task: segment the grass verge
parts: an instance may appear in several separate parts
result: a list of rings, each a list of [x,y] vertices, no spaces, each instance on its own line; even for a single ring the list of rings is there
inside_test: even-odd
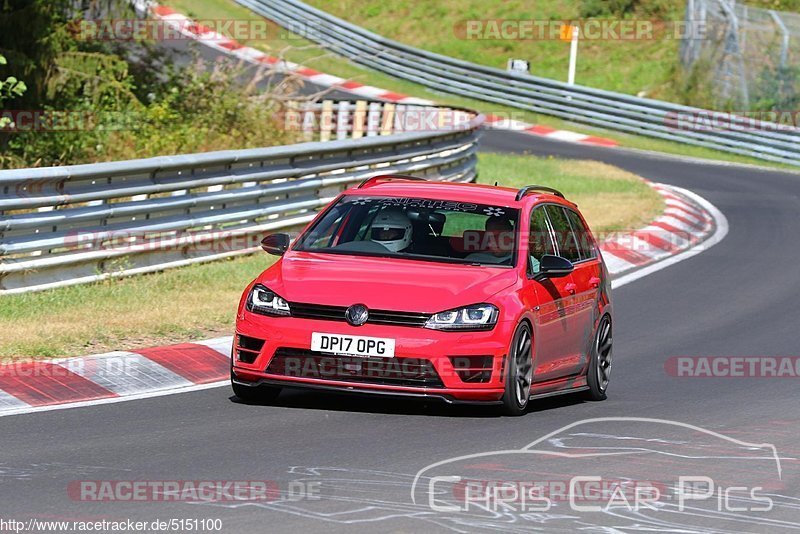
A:
[[[159,273],[35,293],[0,297],[0,358],[38,358],[72,356],[116,350],[128,350],[156,345],[177,343],[230,334],[234,323],[236,306],[243,288],[274,260],[271,256],[257,255],[185,267]],[[663,206],[658,195],[637,176],[606,164],[512,155],[480,154],[481,182],[518,187],[534,182],[558,188],[579,204],[594,231],[601,232],[640,227],[660,213]]]

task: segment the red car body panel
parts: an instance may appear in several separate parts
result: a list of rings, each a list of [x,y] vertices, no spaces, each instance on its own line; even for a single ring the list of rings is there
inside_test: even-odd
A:
[[[589,356],[597,325],[603,314],[611,314],[610,279],[598,249],[596,258],[576,263],[574,271],[569,276],[538,281],[528,277],[528,228],[532,210],[543,204],[554,204],[578,211],[574,204],[552,194],[529,194],[516,201],[517,189],[471,184],[389,181],[368,187],[348,190],[343,195],[419,198],[496,205],[520,210],[516,263],[513,267],[488,266],[297,251],[289,250],[246,288],[239,304],[232,362],[233,377],[241,383],[334,388],[339,390],[441,397],[450,402],[497,402],[503,395],[507,353],[516,328],[523,321],[530,323],[533,333],[534,382],[531,392],[533,396],[585,387]],[[329,377],[276,374],[267,371],[278,349],[310,350],[312,332],[396,339],[396,357],[430,362],[441,381],[441,387],[416,387],[348,380],[346,376]],[[442,331],[419,327],[368,324],[353,326],[344,321],[268,316],[248,312],[245,305],[250,289],[258,282],[290,302],[345,307],[360,303],[372,310],[390,310],[431,314],[472,304],[491,303],[500,310],[499,320],[491,330],[468,332]],[[453,364],[453,357],[491,357],[491,377],[483,382],[465,382]],[[265,341],[252,363],[237,360],[241,335]]]

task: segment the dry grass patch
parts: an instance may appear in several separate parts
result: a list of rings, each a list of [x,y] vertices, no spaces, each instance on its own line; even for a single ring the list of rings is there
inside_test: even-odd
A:
[[[527,184],[545,185],[561,190],[568,199],[578,204],[594,233],[599,234],[616,231],[633,230],[643,227],[661,213],[664,207],[661,197],[639,176],[619,168],[597,161],[582,161],[502,154],[480,154],[480,182],[493,184],[496,180],[502,186],[521,187]]]

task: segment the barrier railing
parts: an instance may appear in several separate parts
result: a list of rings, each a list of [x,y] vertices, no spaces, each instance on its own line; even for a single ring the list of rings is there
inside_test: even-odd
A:
[[[265,232],[280,229],[295,229],[307,223],[341,191],[367,177],[384,173],[405,173],[448,181],[473,181],[476,176],[476,150],[482,116],[467,111],[444,108],[384,104],[325,102],[290,106],[286,120],[295,122],[308,139],[323,139],[287,146],[162,157],[85,165],[0,171],[0,294],[44,289],[158,270],[253,252]]]

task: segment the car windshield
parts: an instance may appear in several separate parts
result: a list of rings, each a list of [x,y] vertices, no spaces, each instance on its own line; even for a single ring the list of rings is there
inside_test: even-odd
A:
[[[293,250],[313,252],[402,258],[443,262],[500,266],[513,266],[515,259],[516,230],[519,213],[517,209],[473,203],[403,197],[347,196],[343,197],[333,206],[306,232],[299,239]]]

